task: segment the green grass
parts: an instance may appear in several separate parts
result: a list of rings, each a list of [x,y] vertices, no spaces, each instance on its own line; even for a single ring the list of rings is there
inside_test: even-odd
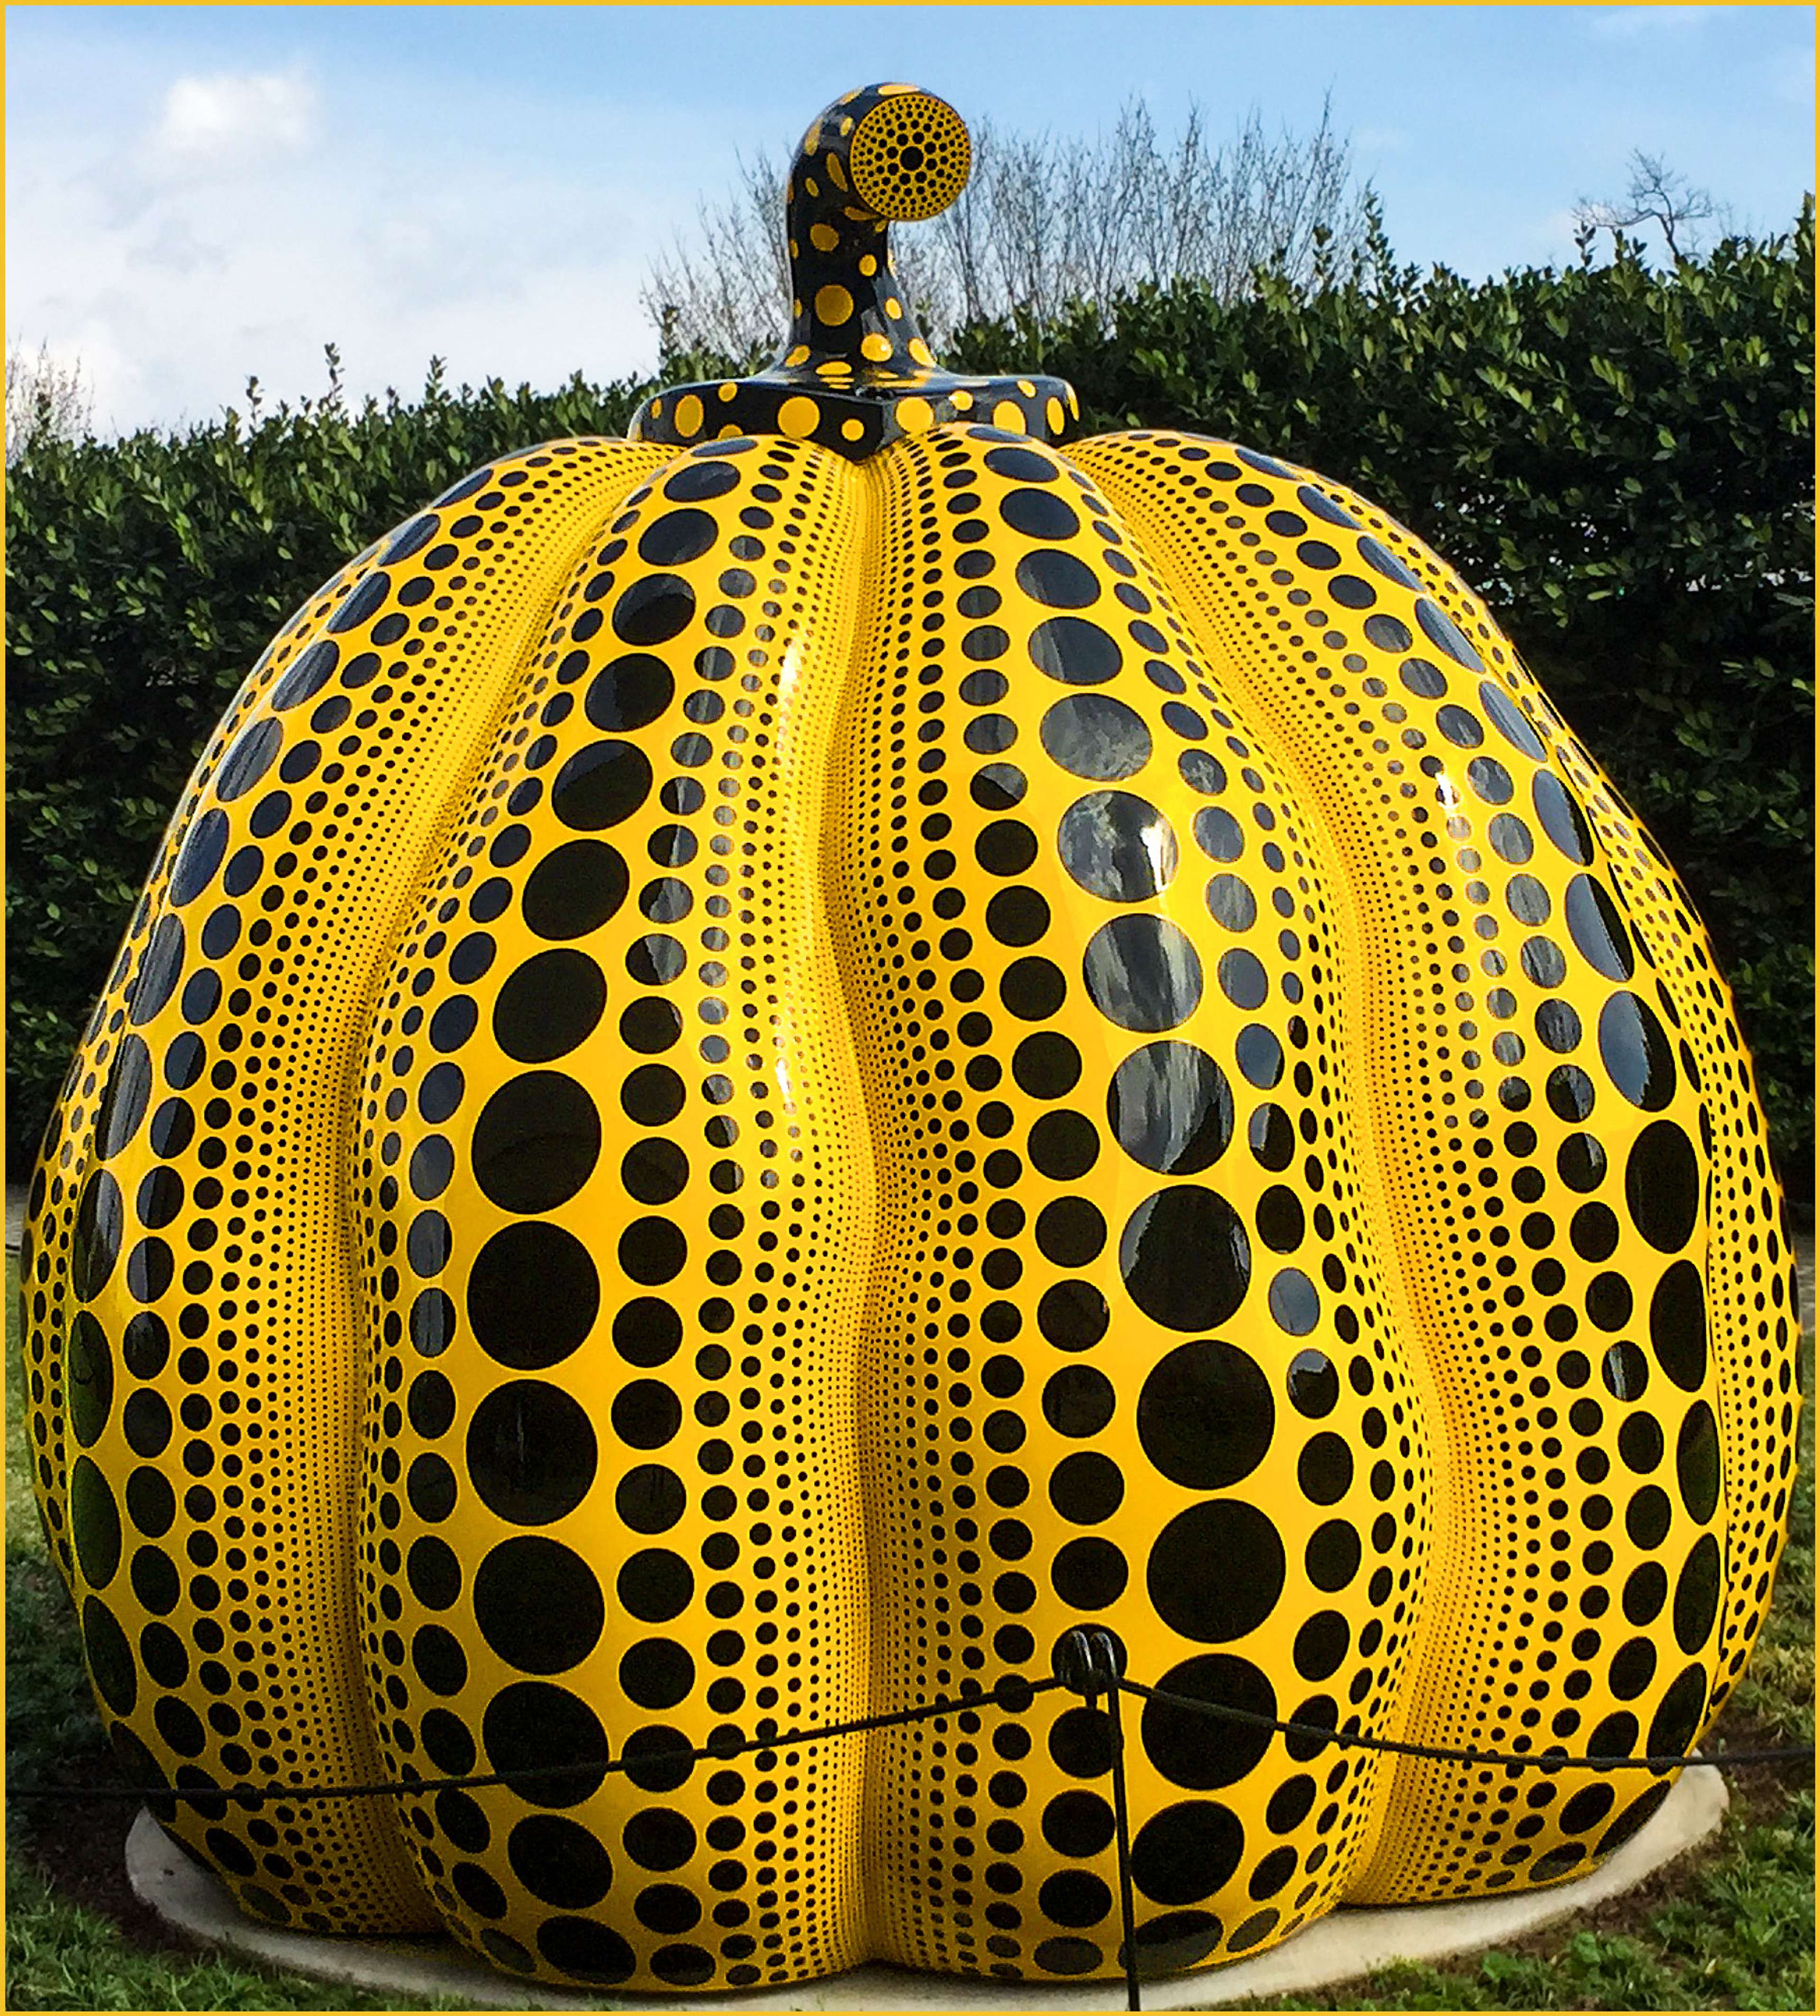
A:
[[[1562,1928],[1444,1970],[1401,1965],[1322,1995],[1235,2005],[1276,2009],[1811,2009],[1814,2006],[1814,1798],[1796,1771],[1756,1771],[1734,1784],[1732,1803],[1718,1838],[1632,1895],[1601,1908],[1595,1927]],[[129,1931],[47,1872],[27,1806],[9,1809],[7,1856],[7,2007],[48,2010],[351,2010],[465,2008],[460,2001],[403,2002],[156,1944],[147,1921]],[[7,1260],[7,1736],[9,1769],[21,1782],[117,1782],[84,1678],[74,1620],[45,1551],[31,1492],[17,1352],[15,1266]],[[1813,1737],[1813,1452],[1811,1407],[1804,1413],[1791,1539],[1780,1564],[1775,1603],[1745,1679],[1714,1735],[1718,1744],[1811,1744]],[[118,1809],[102,1809],[94,1826],[94,1860],[118,1865],[127,1821]],[[1802,1386],[1812,1386],[1811,1337]]]

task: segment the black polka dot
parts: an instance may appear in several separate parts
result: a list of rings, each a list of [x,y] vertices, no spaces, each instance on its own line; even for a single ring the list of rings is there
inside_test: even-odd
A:
[[[564,1055],[578,1046],[593,1030],[603,1011],[606,998],[606,980],[594,960],[579,950],[559,948],[534,955],[509,974],[494,1006],[494,1033],[505,1054],[520,1063],[543,1063]]]
[[[1191,1799],[1164,1809],[1146,1821],[1131,1844],[1131,1875],[1137,1888],[1155,1903],[1172,1905],[1192,1904],[1222,1888],[1236,1872],[1244,1852],[1244,1830],[1237,1816],[1220,1802]]]
[[[1274,1427],[1275,1406],[1268,1382],[1253,1358],[1228,1342],[1211,1340],[1181,1345],[1158,1362],[1146,1380],[1138,1402],[1137,1424],[1144,1452],[1160,1472],[1173,1481],[1197,1490],[1223,1490],[1253,1471],[1268,1449]]]
[[[662,716],[674,697],[674,677],[664,660],[644,653],[628,653],[608,664],[592,680],[584,702],[586,717],[595,727],[610,733],[624,733],[646,726]],[[706,517],[703,513],[677,513],[673,517]]]
[[[1043,747],[1051,760],[1074,776],[1096,782],[1119,782],[1134,775],[1147,763],[1153,749],[1150,732],[1138,714],[1126,704],[1108,695],[1089,693],[1070,696],[1048,709],[1039,730]]]
[[[1212,1790],[1236,1783],[1253,1769],[1271,1746],[1273,1732],[1255,1725],[1202,1714],[1153,1698],[1144,1705],[1141,1727],[1143,1747],[1152,1763],[1171,1782],[1189,1790]],[[1229,1654],[1198,1655],[1171,1669],[1156,1683],[1160,1691],[1272,1719],[1277,1719],[1277,1701],[1269,1679],[1256,1665]]]
[[[685,1648],[667,1639],[647,1639],[632,1646],[622,1658],[619,1669],[619,1685],[628,1697],[640,1706],[655,1710],[672,1708],[687,1697],[694,1685],[694,1661]]]
[[[537,1931],[538,1949],[552,1967],[576,1978],[610,1986],[624,1982],[634,1972],[638,1964],[633,1950],[619,1933],[593,1920],[574,1917],[546,1918]]]
[[[1557,777],[1547,770],[1538,772],[1532,783],[1532,798],[1538,818],[1552,843],[1569,861],[1580,866],[1589,866],[1595,857],[1591,832],[1580,805]]]
[[[1073,536],[1079,529],[1079,517],[1064,498],[1052,491],[1020,488],[1007,492],[999,502],[999,513],[1010,527],[1029,537],[1057,541]]]
[[[1079,1051],[1068,1039],[1056,1031],[1041,1031],[1023,1039],[1013,1056],[1012,1072],[1020,1088],[1032,1096],[1047,1100],[1063,1096],[1072,1089],[1081,1077],[1082,1066]]]
[[[616,849],[605,842],[584,840],[566,843],[542,859],[528,879],[522,900],[525,923],[538,937],[551,940],[567,940],[586,935],[610,919],[623,904],[630,881],[625,863]]]
[[[591,1831],[556,1815],[534,1815],[514,1825],[506,1843],[508,1858],[514,1876],[538,1900],[561,1910],[584,1910],[599,1903],[611,1886],[613,1871],[607,1850]]]
[[[129,1015],[132,1024],[141,1026],[152,1020],[171,999],[182,974],[186,949],[185,926],[178,916],[167,913],[155,926],[141,957],[133,988]]]
[[[1707,1359],[1707,1329],[1704,1284],[1699,1269],[1685,1259],[1668,1267],[1653,1293],[1649,1312],[1649,1337],[1654,1355],[1667,1377],[1685,1391],[1696,1391],[1705,1379]]]
[[[495,1092],[473,1126],[473,1178],[491,1200],[507,1211],[548,1211],[570,1198],[586,1183],[601,1153],[601,1118],[582,1085],[559,1071],[529,1071]]]
[[[1626,1100],[1646,1111],[1659,1111],[1670,1102],[1676,1088],[1676,1071],[1669,1039],[1653,1010],[1636,994],[1626,991],[1610,995],[1601,1012],[1599,1025],[1599,1050],[1608,1077]]]
[[[1691,1550],[1677,1582],[1672,1620],[1677,1642],[1682,1651],[1690,1655],[1700,1651],[1706,1643],[1716,1620],[1722,1582],[1722,1559],[1717,1537],[1710,1533],[1702,1535]]]
[[[1165,1527],[1150,1550],[1146,1582],[1153,1606],[1170,1628],[1197,1642],[1221,1643],[1244,1636],[1270,1615],[1282,1592],[1286,1567],[1282,1543],[1275,1527],[1264,1511],[1238,1499],[1203,1500],[1178,1514]]]
[[[1649,1244],[1662,1252],[1678,1252],[1692,1235],[1699,1212],[1701,1187],[1700,1170],[1693,1146],[1681,1128],[1670,1121],[1658,1121],[1645,1128],[1632,1144],[1626,1165],[1626,1199],[1632,1220]]]
[[[170,882],[169,900],[179,909],[197,898],[209,886],[222,862],[230,830],[226,814],[213,807],[202,812],[192,823],[180,852]]]
[[[1717,1426],[1712,1410],[1704,1400],[1696,1401],[1684,1418],[1677,1440],[1676,1471],[1678,1490],[1689,1516],[1702,1525],[1712,1518],[1719,1502],[1721,1480],[1721,1460]]]
[[[586,1411],[572,1395],[557,1385],[521,1379],[495,1388],[480,1402],[470,1422],[466,1443],[467,1467],[475,1487],[490,1509],[516,1525],[539,1525],[563,1517],[579,1504],[592,1485],[599,1455],[594,1430]]]
[[[1119,1262],[1127,1291],[1146,1316],[1173,1329],[1207,1330],[1223,1322],[1237,1309],[1243,1298],[1250,1275],[1250,1243],[1242,1222],[1224,1197],[1197,1185],[1181,1185],[1156,1193],[1134,1211],[1121,1237]]]
[[[254,722],[243,733],[223,761],[213,781],[215,794],[224,802],[231,802],[246,794],[257,783],[276,755],[283,740],[283,729],[277,722],[267,718]]]
[[[1122,659],[1117,639],[1091,619],[1072,616],[1056,616],[1045,620],[1031,632],[1028,646],[1029,656],[1040,672],[1063,683],[1074,686],[1101,685],[1117,675]]]
[[[1189,1175],[1213,1165],[1225,1152],[1232,1139],[1232,1093],[1225,1073],[1208,1054],[1190,1042],[1148,1042],[1120,1064],[1106,1092],[1106,1119],[1119,1145],[1135,1161],[1163,1175]]]
[[[1117,916],[1096,931],[1084,956],[1083,975],[1089,996],[1099,1012],[1116,1026],[1138,1033],[1160,1033],[1180,1025],[1199,1004],[1203,986],[1200,956],[1182,929],[1165,918],[1139,914]]]
[[[1051,608],[1071,610],[1088,607],[1099,599],[1100,584],[1091,569],[1074,554],[1063,551],[1038,549],[1027,553],[1019,560],[1014,573],[1018,586],[1030,599]]]
[[[649,760],[636,745],[618,740],[603,740],[588,745],[568,759],[557,775],[551,794],[551,808],[565,825],[581,831],[592,831],[619,824],[643,802],[651,787],[652,773]]]
[[[678,575],[660,573],[635,579],[617,599],[611,621],[615,634],[630,645],[646,646],[663,643],[678,634],[690,621],[696,607],[695,592],[686,580]]]
[[[1057,833],[1057,851],[1072,879],[1090,894],[1112,902],[1132,903],[1158,895],[1174,876],[1178,862],[1177,842],[1167,821],[1152,804],[1130,793],[1109,790],[1091,793],[1074,802],[1063,815]]]
[[[1110,1310],[1104,1295],[1091,1283],[1078,1279],[1056,1282],[1041,1296],[1038,1306],[1038,1326],[1045,1340],[1059,1349],[1073,1351],[1090,1348],[1103,1336],[1110,1322]]]
[[[502,1541],[486,1554],[474,1576],[475,1622],[491,1650],[505,1663],[523,1672],[546,1675],[568,1670],[585,1658],[599,1640],[606,1618],[603,1598],[592,1571],[578,1553],[560,1543],[541,1535],[523,1535]]]

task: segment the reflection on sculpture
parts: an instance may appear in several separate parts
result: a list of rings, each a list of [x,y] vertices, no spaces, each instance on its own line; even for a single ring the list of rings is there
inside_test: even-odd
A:
[[[161,1809],[250,1912],[317,1930],[447,1928],[503,1968],[558,1982],[716,1990],[800,1981],[867,1959],[1038,1982],[1120,1970],[1105,1716],[1068,1698],[684,1769],[663,1755],[1046,1674],[1056,1640],[1084,1622],[1116,1633],[1132,1676],[1253,1713],[1437,1744],[1618,1756],[1685,1751],[1734,1686],[1766,1607],[1793,1466],[1794,1287],[1762,1118],[1728,999],[1684,891],[1476,599],[1422,545],[1342,485],[1226,442],[1143,430],[1069,445],[1066,387],[941,375],[891,288],[884,223],[940,207],[965,179],[965,129],[938,99],[882,85],[824,113],[794,171],[797,322],[772,373],[650,401],[631,440],[553,442],[482,469],[357,559],[286,625],[208,744],[74,1064],[34,1183],[21,1276],[38,1493],[118,1754],[149,1787],[455,1777],[628,1754],[631,1773],[330,1805]],[[1339,1902],[1468,1896],[1573,1876],[1637,1831],[1668,1789],[1649,1773],[1508,1775],[1366,1756],[1151,1704],[1131,1733],[1133,1856],[1145,1967],[1211,1964],[1279,1940]]]

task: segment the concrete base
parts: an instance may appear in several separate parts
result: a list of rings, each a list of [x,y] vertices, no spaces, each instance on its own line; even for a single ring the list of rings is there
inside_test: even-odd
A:
[[[668,2007],[704,2011],[959,2011],[973,2016],[998,2012],[1119,2011],[1126,2006],[1121,1983],[1020,1985],[923,1974],[876,1964],[799,1987],[720,1996],[584,1996],[528,1985],[482,1964],[445,1938],[347,1939],[273,1931],[242,1917],[222,1886],[172,1845],[147,1812],[140,1812],[127,1842],[127,1868],[134,1892],[171,1926],[208,1945],[225,1947],[267,1964],[396,1996],[404,2003],[454,1995],[490,2009],[620,2009]],[[1302,1993],[1352,1978],[1397,1960],[1433,1961],[1506,1943],[1621,1893],[1717,1830],[1728,1801],[1721,1773],[1687,1771],[1651,1823],[1599,1870],[1572,1883],[1473,1903],[1333,1911],[1275,1949],[1223,1967],[1146,1982],[1145,2008],[1160,2011],[1211,2008],[1249,1997]]]

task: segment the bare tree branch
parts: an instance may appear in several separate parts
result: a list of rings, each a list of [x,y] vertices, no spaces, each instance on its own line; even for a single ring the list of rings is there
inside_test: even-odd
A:
[[[1173,145],[1164,147],[1146,102],[1137,96],[1124,103],[1110,130],[1092,137],[1005,134],[985,121],[973,129],[974,170],[967,189],[948,212],[924,225],[899,228],[896,256],[901,278],[933,339],[939,342],[969,321],[1023,313],[1042,319],[1079,301],[1110,310],[1120,293],[1181,278],[1204,282],[1221,301],[1242,297],[1261,265],[1276,268],[1300,287],[1323,286],[1347,257],[1354,272],[1376,268],[1370,189],[1353,186],[1349,141],[1335,130],[1329,103],[1312,134],[1270,135],[1254,109],[1224,146],[1212,146],[1198,105]],[[701,350],[743,358],[774,351],[784,334],[789,270],[782,229],[784,166],[761,155],[719,203],[702,202],[695,231],[653,262],[641,300],[659,330],[664,357]]]
[[[9,469],[35,441],[45,440],[74,441],[88,430],[92,416],[93,394],[80,362],[60,365],[51,355],[48,344],[41,344],[35,356],[27,353],[21,340],[16,339],[8,344],[5,362],[5,463]]]

